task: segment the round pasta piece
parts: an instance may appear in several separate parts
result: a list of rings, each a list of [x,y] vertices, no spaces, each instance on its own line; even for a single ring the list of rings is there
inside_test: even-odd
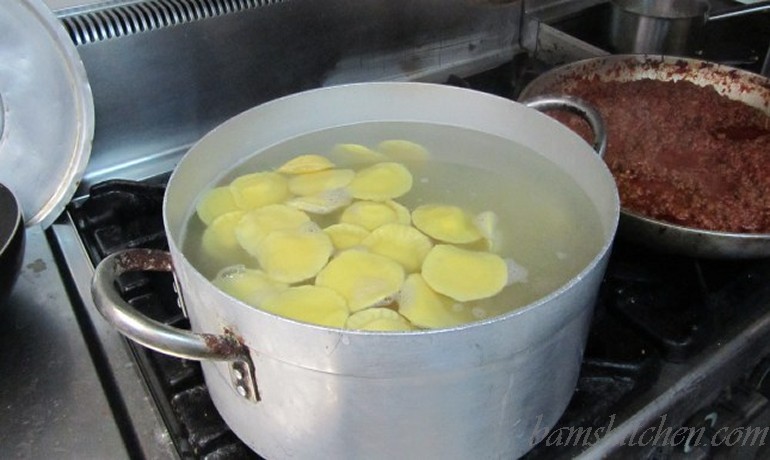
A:
[[[286,202],[287,205],[309,213],[322,215],[329,214],[339,209],[348,205],[352,202],[352,198],[345,188],[340,188],[325,191],[314,195],[299,196],[291,199]]]
[[[407,277],[401,290],[399,301],[399,312],[413,324],[423,328],[443,328],[452,327],[472,321],[476,319],[472,314],[470,309],[458,304],[455,300],[436,292],[428,285],[420,274],[414,273]]]
[[[344,298],[332,289],[310,285],[289,287],[289,288],[265,300],[260,308],[264,310],[288,318],[304,322],[328,327],[343,328],[349,316],[349,312]]]
[[[310,218],[303,212],[287,205],[279,204],[274,204],[246,212],[235,227],[235,235],[238,242],[250,255],[257,256],[261,241],[270,233],[277,230],[284,230],[297,229],[310,222]]]
[[[288,288],[287,284],[276,281],[272,279],[261,270],[247,268],[241,265],[223,268],[212,281],[213,284],[226,293],[252,306],[259,307],[265,299],[275,295]]]
[[[278,168],[277,171],[286,174],[302,174],[320,171],[334,168],[336,166],[329,159],[321,155],[315,154],[308,154],[298,156],[288,161]]]
[[[209,225],[217,217],[229,212],[238,211],[239,209],[232,194],[229,186],[222,186],[213,188],[204,193],[196,206],[196,213],[204,224]]]
[[[403,205],[395,201],[390,200],[383,202],[390,207],[395,211],[397,218],[396,222],[402,224],[407,225],[411,225],[411,213],[409,209]]]
[[[385,224],[372,231],[370,235],[362,241],[362,245],[368,248],[370,252],[388,257],[401,264],[407,272],[412,273],[420,270],[423,261],[433,245],[429,238],[412,226],[400,224]]]
[[[338,251],[342,251],[357,246],[361,245],[361,243],[370,233],[368,230],[358,225],[346,223],[340,223],[327,226],[324,231],[331,239],[333,246]]]
[[[229,186],[233,197],[238,208],[245,210],[250,210],[271,204],[280,203],[286,200],[289,196],[288,181],[283,175],[275,172],[258,172],[240,176],[232,181]]]
[[[412,223],[420,230],[434,239],[444,242],[459,244],[469,243],[480,239],[482,235],[476,226],[472,217],[460,207],[449,205],[430,204],[417,207],[412,213]]]
[[[396,223],[400,220],[397,211],[392,207],[383,202],[371,201],[357,201],[345,208],[340,217],[340,222],[357,225],[371,231],[379,227],[388,223]]]
[[[363,145],[351,143],[336,144],[330,154],[341,163],[346,164],[355,165],[377,163],[377,162],[388,161],[388,158],[382,154]]]
[[[377,150],[389,158],[394,161],[424,161],[430,158],[430,152],[424,147],[416,143],[405,140],[387,140],[377,144]]]
[[[411,189],[413,181],[412,174],[406,167],[399,163],[391,162],[382,162],[360,170],[356,172],[355,176],[348,186],[348,189],[353,197],[357,199],[383,201],[399,197],[405,194]]]
[[[389,308],[379,307],[374,308],[369,308],[355,312],[348,317],[346,324],[346,328],[355,330],[378,331],[408,331],[413,329],[412,325],[402,316],[397,312]]]
[[[237,264],[255,265],[255,260],[250,257],[239,244],[235,234],[235,228],[245,213],[242,211],[234,211],[222,215],[214,219],[210,225],[206,228],[202,235],[201,246],[202,252],[205,257],[214,261],[218,264],[230,265]]]
[[[386,257],[358,250],[348,250],[341,253],[330,261],[318,274],[316,278],[316,285],[330,288],[340,293],[347,300],[350,311],[357,311],[380,303],[396,294],[399,290],[404,279],[404,271],[400,264]]]
[[[462,302],[486,298],[496,295],[505,287],[508,281],[507,265],[503,259],[495,254],[484,252],[471,251],[450,245],[441,244],[433,247],[424,260],[422,268],[422,276],[429,286],[437,292]]]
[[[288,182],[288,188],[291,193],[302,196],[308,196],[317,195],[327,191],[341,188],[346,186],[351,182],[355,175],[354,171],[350,169],[329,169],[320,171],[297,175],[291,177]]]
[[[290,230],[278,230],[270,233],[258,244],[257,258],[261,266],[270,277],[278,281],[289,283],[297,283],[314,277],[326,264],[333,251],[333,247],[330,238],[321,231],[308,231],[304,229],[294,229]]]

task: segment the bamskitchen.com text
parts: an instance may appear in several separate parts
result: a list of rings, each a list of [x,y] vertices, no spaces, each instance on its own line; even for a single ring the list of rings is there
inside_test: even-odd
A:
[[[664,447],[671,446],[684,448],[686,452],[699,446],[730,447],[764,446],[768,441],[767,437],[770,427],[766,426],[757,426],[709,428],[705,426],[684,426],[674,427],[666,425],[667,415],[660,416],[658,425],[641,428],[634,431],[619,443],[624,446],[637,447]],[[565,447],[590,447],[608,436],[614,430],[615,416],[613,413],[606,425],[595,427],[562,427],[555,429],[542,425],[542,416],[538,417],[537,423],[530,439],[531,446],[540,443],[550,447],[556,446]]]

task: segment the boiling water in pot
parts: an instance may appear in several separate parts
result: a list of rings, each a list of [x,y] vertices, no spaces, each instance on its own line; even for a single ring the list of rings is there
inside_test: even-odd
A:
[[[488,211],[494,212],[498,218],[499,239],[494,252],[526,269],[526,279],[511,283],[495,296],[474,303],[476,318],[498,315],[530,303],[560,287],[583,269],[601,248],[603,235],[596,210],[586,195],[566,172],[536,153],[507,139],[468,129],[435,124],[407,122],[368,122],[323,130],[291,138],[254,153],[212,182],[211,188],[229,183],[235,178],[253,172],[274,170],[292,158],[308,153],[329,154],[339,143],[356,143],[374,148],[383,140],[402,139],[419,144],[431,153],[427,160],[395,160],[408,167],[413,177],[412,189],[395,200],[412,211],[420,205],[438,203],[458,206],[474,215]],[[210,280],[228,263],[213,260],[201,250],[201,240],[205,226],[192,210],[183,239],[183,251],[195,267]],[[313,218],[322,228],[334,221],[339,213]],[[346,164],[331,156],[337,167],[361,170],[362,165]]]

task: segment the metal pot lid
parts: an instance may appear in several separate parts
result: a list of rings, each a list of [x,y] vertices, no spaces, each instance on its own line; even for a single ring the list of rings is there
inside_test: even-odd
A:
[[[73,43],[52,11],[40,0],[0,1],[0,181],[13,191],[19,201],[28,226],[39,224],[47,228],[58,216],[75,193],[88,161],[93,137],[94,119],[93,101],[84,66]]]

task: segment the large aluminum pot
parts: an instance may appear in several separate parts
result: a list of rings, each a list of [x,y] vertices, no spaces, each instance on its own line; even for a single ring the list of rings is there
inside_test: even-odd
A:
[[[137,250],[116,254],[99,263],[93,282],[93,297],[102,314],[123,333],[142,344],[173,355],[203,360],[203,374],[215,405],[232,430],[248,445],[266,458],[513,458],[525,453],[560,416],[573,394],[598,287],[602,278],[619,216],[619,200],[612,176],[592,148],[571,131],[546,116],[519,103],[466,89],[422,83],[366,83],[314,90],[286,97],[254,108],[222,124],[197,143],[175,169],[166,192],[163,214],[171,253]],[[248,306],[218,290],[193,267],[181,250],[181,236],[192,211],[193,199],[226,170],[254,152],[300,134],[362,122],[382,120],[428,122],[492,133],[530,147],[569,173],[584,190],[597,209],[604,239],[600,250],[579,275],[543,299],[505,315],[450,329],[408,332],[367,332],[335,329],[296,322]],[[112,284],[116,274],[137,269],[173,270],[193,331],[180,331],[149,320],[121,301]],[[480,157],[463,159],[481,167],[493,168]]]

